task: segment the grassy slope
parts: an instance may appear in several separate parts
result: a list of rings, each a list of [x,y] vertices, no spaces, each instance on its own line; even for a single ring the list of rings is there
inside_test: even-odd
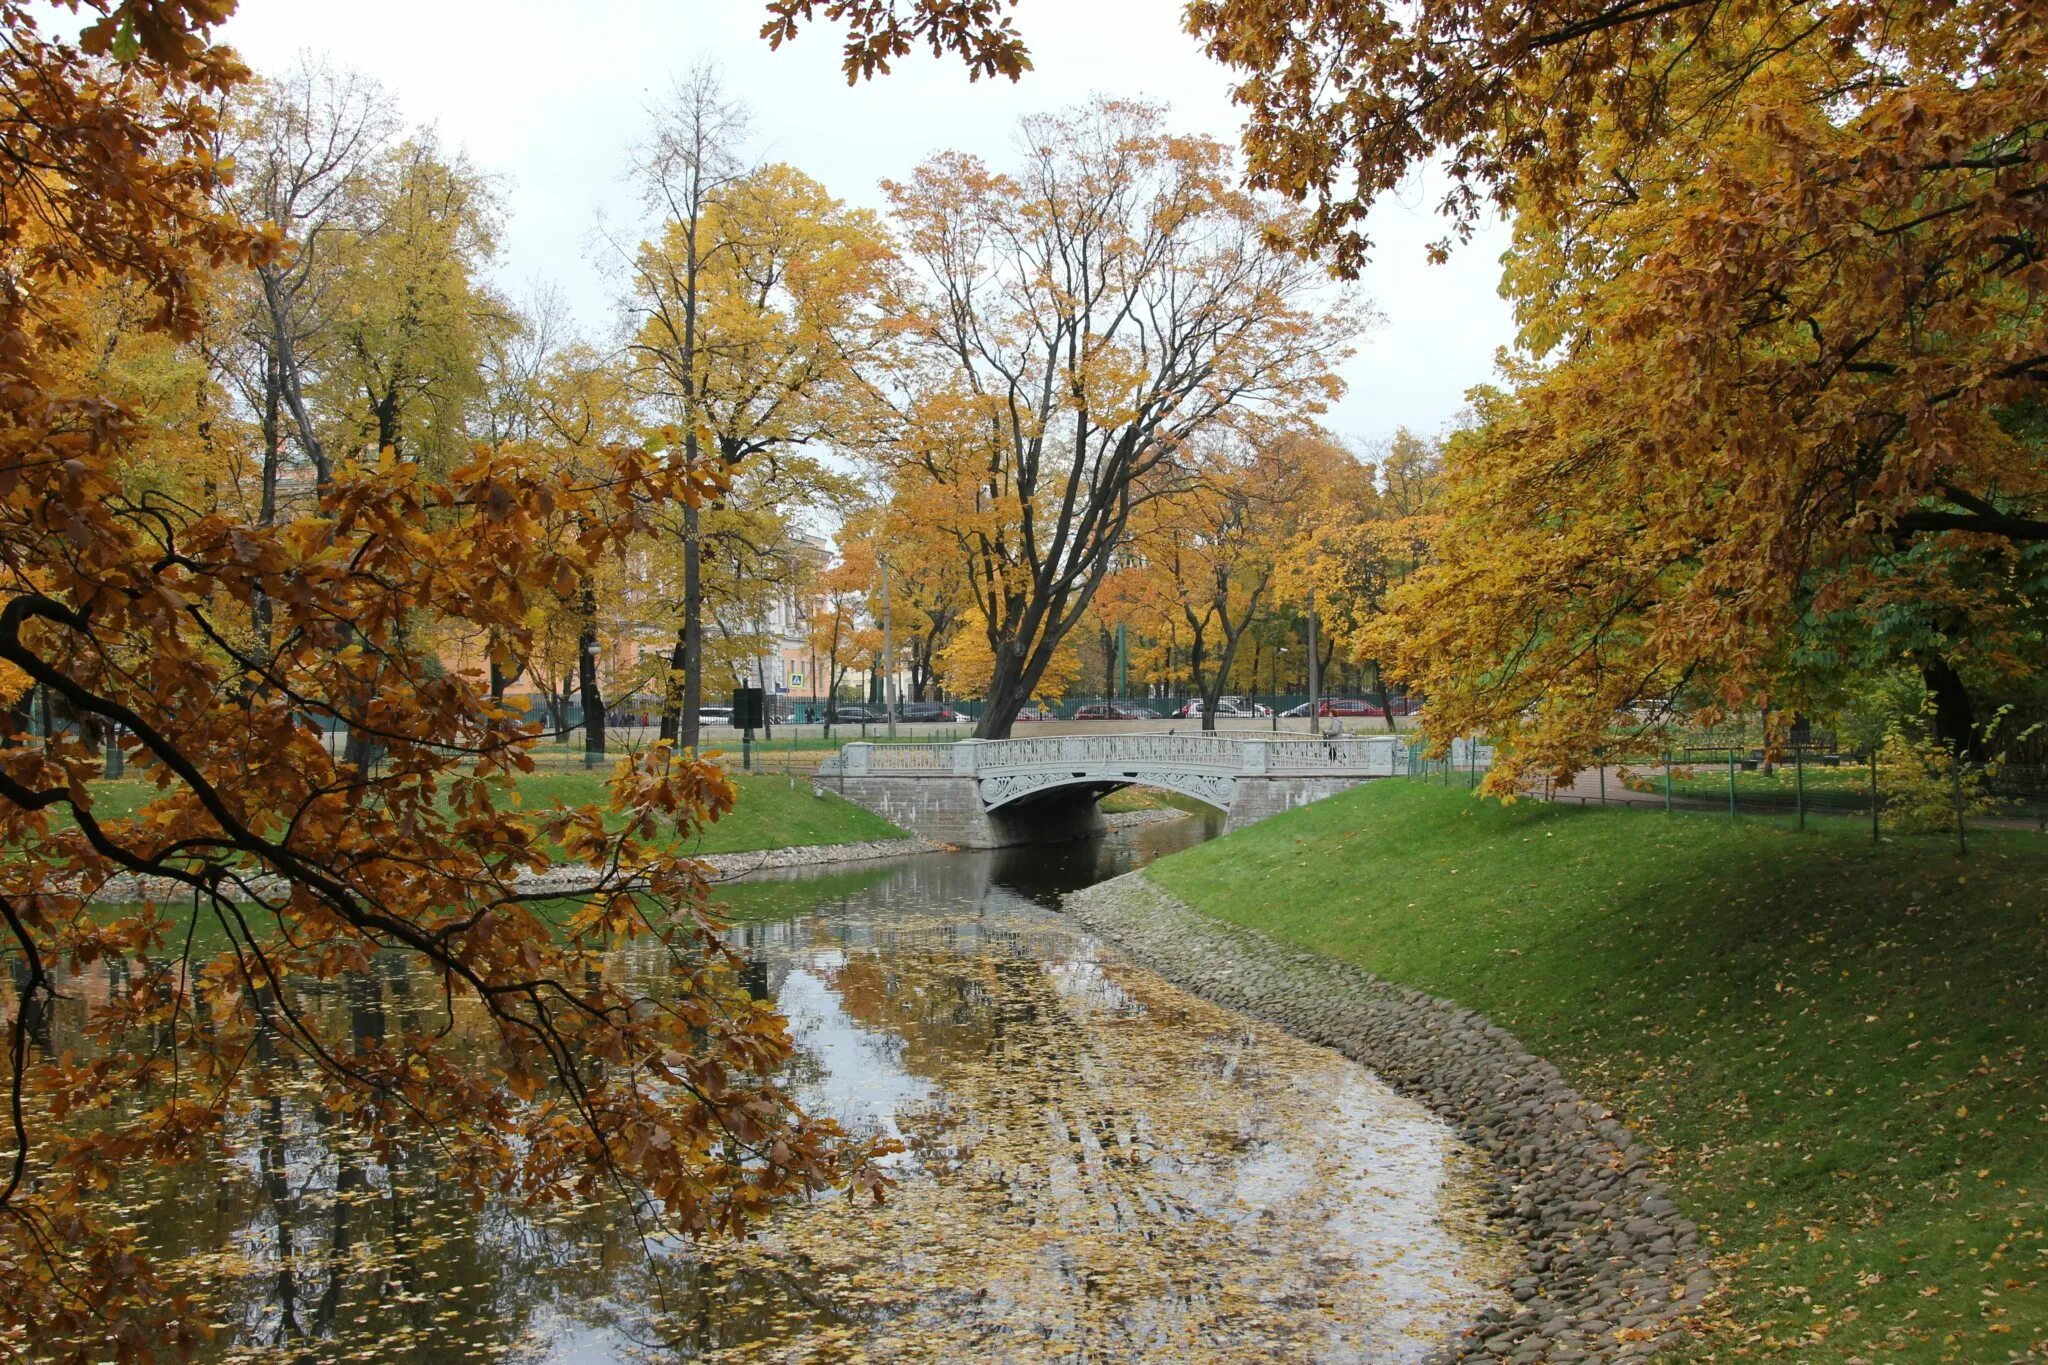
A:
[[[1164,809],[1175,809],[1198,814],[1214,810],[1202,802],[1167,789],[1141,786],[1120,788],[1104,796],[1097,804],[1104,813],[1116,813]]]
[[[689,842],[688,852],[706,854],[902,838],[903,832],[883,818],[830,792],[817,796],[808,778],[772,774],[728,772],[740,795],[734,810]],[[604,771],[572,771],[529,774],[519,785],[525,808],[536,811],[553,805],[604,802]]]
[[[831,793],[815,797],[809,779],[776,774],[729,773],[740,794],[735,809],[688,844],[688,852],[708,854],[898,838],[904,833],[888,821]],[[518,785],[524,809],[535,812],[555,806],[605,802],[606,769],[544,769],[525,776]],[[157,793],[152,783],[129,779],[94,784],[95,809],[104,819],[127,816]]]
[[[1871,845],[1866,826],[1829,820],[1802,837],[1780,822],[1524,804],[1508,809],[1421,784],[1390,781],[1309,806],[1153,865],[1155,879],[1201,909],[1486,1011],[1658,1144],[1684,1207],[1706,1226],[1732,1280],[1728,1316],[1693,1353],[1706,1359],[2000,1361],[2048,1350],[2048,1023],[2041,1004],[2048,953],[2048,841],[2031,834],[1974,835],[1967,863],[1939,838]]]

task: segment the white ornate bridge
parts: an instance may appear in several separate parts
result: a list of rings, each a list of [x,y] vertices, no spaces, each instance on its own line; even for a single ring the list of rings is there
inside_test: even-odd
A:
[[[1224,811],[1231,829],[1370,780],[1409,772],[1409,745],[1398,736],[1329,739],[1211,735],[1125,734],[1045,737],[929,744],[850,744],[818,767],[817,786],[837,791],[917,834],[947,843],[981,847],[1081,837],[1102,827],[1096,799],[1126,785],[1149,785],[1176,791]]]

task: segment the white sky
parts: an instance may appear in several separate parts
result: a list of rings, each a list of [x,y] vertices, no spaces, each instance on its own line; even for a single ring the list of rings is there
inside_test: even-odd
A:
[[[301,0],[243,0],[223,34],[259,72],[283,69],[307,51],[368,74],[395,92],[406,120],[431,124],[502,184],[509,218],[501,240],[501,286],[519,296],[529,281],[553,280],[592,339],[610,335],[614,289],[589,245],[601,213],[617,228],[634,223],[638,205],[625,180],[626,154],[654,97],[699,60],[715,61],[729,90],[752,107],[756,157],[790,162],[851,203],[881,208],[880,179],[901,178],[934,151],[954,147],[1006,165],[1016,118],[1104,94],[1146,97],[1170,105],[1172,125],[1235,142],[1238,125],[1224,69],[1206,60],[1178,24],[1182,0],[1029,0],[1016,15],[1037,65],[1021,82],[969,82],[962,67],[918,53],[886,77],[849,89],[839,72],[837,34],[822,24],[777,53],[758,38],[759,0],[354,0],[346,6],[313,6]],[[1384,317],[1344,369],[1351,391],[1328,420],[1339,433],[1373,441],[1401,425],[1432,435],[1460,410],[1466,388],[1492,378],[1494,352],[1512,338],[1511,315],[1495,291],[1504,227],[1482,235],[1444,266],[1428,265],[1423,246],[1443,233],[1420,188],[1378,208],[1368,225],[1379,247],[1361,288]]]

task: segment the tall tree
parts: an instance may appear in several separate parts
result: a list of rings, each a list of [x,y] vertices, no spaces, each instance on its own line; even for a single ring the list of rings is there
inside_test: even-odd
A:
[[[1186,485],[1172,496],[1147,500],[1134,519],[1128,565],[1111,576],[1120,615],[1157,635],[1168,632],[1186,651],[1188,677],[1204,704],[1202,729],[1214,730],[1217,710],[1248,629],[1269,609],[1287,553],[1321,491],[1316,480],[1326,471],[1315,457],[1331,447],[1324,438],[1304,431],[1277,431],[1255,440],[1221,427],[1193,442]]]
[[[760,520],[784,518],[844,483],[802,448],[832,430],[839,439],[852,439],[851,414],[865,404],[866,386],[857,368],[887,342],[879,306],[891,262],[880,226],[868,212],[847,209],[807,176],[785,165],[742,167],[736,151],[745,134],[746,112],[725,97],[713,73],[700,69],[683,84],[664,111],[641,171],[660,226],[631,256],[630,347],[642,391],[681,433],[686,463],[711,467],[732,490],[723,507],[746,514],[708,528],[697,509],[681,508],[683,602],[671,670],[678,681],[664,705],[663,732],[693,746],[704,667],[703,626],[708,603],[703,576],[706,553],[738,562],[761,551]],[[707,545],[719,534],[734,543]]]
[[[399,1162],[429,1144],[476,1186],[544,1200],[622,1183],[680,1232],[739,1228],[779,1194],[814,1189],[844,1174],[831,1126],[805,1117],[776,1084],[792,1052],[785,1026],[746,994],[710,917],[701,872],[664,851],[656,822],[712,819],[734,796],[717,771],[694,763],[621,765],[608,814],[593,805],[535,820],[516,811],[510,775],[529,766],[534,729],[408,644],[408,623],[427,617],[522,637],[530,606],[642,531],[649,502],[702,498],[706,485],[638,448],[614,448],[585,476],[547,450],[479,452],[441,480],[408,463],[337,462],[315,513],[276,525],[129,489],[120,477],[140,435],[136,418],[78,359],[57,286],[88,271],[127,282],[154,302],[145,326],[183,344],[202,329],[208,267],[260,267],[282,241],[219,215],[218,106],[246,72],[208,37],[215,3],[94,4],[76,43],[43,36],[28,5],[0,0],[0,105],[10,110],[0,164],[0,239],[8,254],[0,324],[0,657],[93,725],[119,725],[123,752],[152,762],[156,793],[135,819],[107,813],[101,749],[70,729],[32,739],[12,714],[0,714],[0,924],[12,958],[0,1187],[0,1329],[67,1356],[190,1351],[203,1308],[166,1294],[125,1216],[108,1217],[96,1191],[138,1164],[215,1157],[259,1081],[245,1061],[258,1046],[292,1051],[326,1111],[348,1114],[364,1139]],[[433,1023],[393,1037],[308,997],[385,954],[420,963],[443,985]],[[67,964],[129,961],[130,989],[95,1022],[90,1055],[42,1050],[38,1037]],[[596,967],[621,932],[662,942],[658,986],[608,979]],[[553,847],[587,875],[571,906],[535,900],[515,883]],[[388,755],[376,774],[335,758],[313,720],[326,716],[374,734]],[[153,875],[176,890],[138,908],[88,909],[119,874]],[[239,647],[258,600],[275,604],[277,632],[267,652]],[[94,1121],[57,1131],[31,1095],[56,1096]],[[544,537],[546,517],[581,514],[575,538]],[[466,1020],[496,1036],[497,1049],[474,1049]]]
[[[1687,687],[1710,707],[1792,709],[1817,702],[1839,670],[1823,661],[1817,638],[1887,640],[1928,682],[1940,738],[1967,752],[1982,743],[1970,686],[2025,686],[2043,624],[2030,586],[2048,525],[2048,461],[2036,421],[2048,375],[2048,255],[2048,38],[2023,6],[1971,4],[1702,7],[1608,14],[1605,28],[1543,54],[1495,47],[1517,79],[1484,86],[1458,117],[1490,143],[1473,176],[1517,205],[1517,238],[1506,278],[1524,323],[1512,390],[1484,403],[1485,427],[1449,450],[1453,487],[1439,565],[1397,598],[1406,666],[1429,684],[1439,722],[1513,740],[1497,784],[1525,763],[1568,769],[1602,741],[1617,706]],[[1552,145],[1499,140],[1526,100],[1570,100],[1580,114]],[[1431,55],[1461,71],[1470,56],[1446,46]],[[1546,30],[1513,24],[1516,45]]]
[[[1395,730],[1393,711],[1387,700],[1380,628],[1391,592],[1423,568],[1440,527],[1441,473],[1437,446],[1400,427],[1371,462],[1363,462],[1335,443],[1323,442],[1314,455],[1320,469],[1309,506],[1281,562],[1281,586],[1303,610],[1312,602],[1317,614],[1318,667],[1327,678],[1338,659],[1362,664],[1384,710],[1387,730]]]
[[[887,459],[931,481],[933,511],[951,526],[969,575],[992,663],[980,736],[1002,737],[1103,580],[1140,501],[1173,489],[1182,446],[1228,409],[1249,423],[1262,414],[1313,412],[1340,390],[1330,368],[1360,319],[1329,296],[1316,266],[1272,244],[1285,216],[1232,186],[1229,154],[1212,140],[1169,135],[1156,108],[1108,100],[1075,111],[1023,121],[1023,162],[1009,175],[955,152],[925,163],[908,183],[886,186],[923,291],[905,317],[925,361],[905,403],[905,431]]]
[[[516,330],[512,312],[482,281],[495,250],[497,208],[489,184],[461,158],[442,151],[430,132],[410,136],[372,164],[364,196],[369,217],[335,252],[338,314],[330,326],[333,343],[311,395],[324,418],[330,449],[351,455],[387,451],[443,474],[466,454],[471,405],[485,397],[480,367],[497,337]]]
[[[654,131],[635,165],[645,204],[660,224],[665,250],[633,252],[634,284],[628,315],[637,315],[640,352],[648,355],[650,329],[666,346],[658,368],[675,387],[662,395],[674,408],[685,468],[703,468],[699,350],[705,269],[721,245],[709,221],[731,185],[745,172],[737,154],[747,130],[746,110],[726,96],[712,68],[700,67],[673,89],[666,104],[655,112]],[[687,506],[680,509],[682,613],[671,666],[678,679],[664,702],[661,732],[687,752],[697,748],[703,683],[703,613],[699,509]]]
[[[263,518],[276,520],[278,482],[287,442],[296,447],[322,486],[332,477],[332,457],[306,397],[322,361],[334,350],[333,326],[343,307],[336,287],[341,253],[371,226],[376,214],[370,193],[374,166],[396,137],[400,123],[385,90],[358,73],[305,60],[279,77],[243,86],[231,103],[222,141],[238,172],[220,191],[227,210],[251,221],[273,224],[290,245],[289,250],[254,267],[233,303],[243,346],[228,352],[230,368],[261,428]]]
[[[903,668],[907,674],[911,700],[923,701],[934,695],[941,674],[941,655],[959,630],[973,597],[952,536],[937,511],[921,506],[926,491],[920,478],[903,479],[880,506],[856,509],[844,518],[839,537],[852,555],[875,569],[871,577],[879,582],[879,562],[864,547],[881,547],[888,559],[891,578],[890,616]],[[878,592],[874,604],[878,619],[882,606]]]

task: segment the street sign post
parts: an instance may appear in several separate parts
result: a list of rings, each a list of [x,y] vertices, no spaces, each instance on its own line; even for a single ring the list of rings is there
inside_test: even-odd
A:
[[[733,712],[732,723],[742,730],[743,771],[751,771],[751,743],[754,731],[763,726],[765,715],[765,694],[762,688],[742,685],[734,691],[732,707]]]

